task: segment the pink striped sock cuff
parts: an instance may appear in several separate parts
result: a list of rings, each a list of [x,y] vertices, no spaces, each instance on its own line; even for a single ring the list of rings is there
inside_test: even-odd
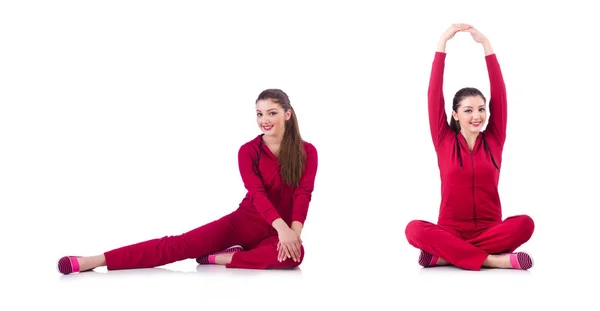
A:
[[[519,261],[517,257],[517,254],[510,254],[509,256],[510,262],[512,267],[516,269],[521,269],[521,267]]]

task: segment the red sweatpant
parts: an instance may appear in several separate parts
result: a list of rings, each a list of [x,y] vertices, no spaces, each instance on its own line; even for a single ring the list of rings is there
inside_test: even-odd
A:
[[[509,217],[503,221],[489,224],[483,228],[475,230],[465,230],[455,226],[445,225],[441,226],[423,220],[413,220],[407,225],[405,233],[410,245],[439,257],[460,268],[471,270],[479,270],[489,254],[510,253],[529,240],[534,230],[534,223],[531,217],[523,215]]]
[[[219,219],[183,234],[175,236],[167,236],[138,243],[118,248],[104,253],[108,270],[143,268],[156,267],[186,259],[194,259],[234,245],[241,245],[245,250],[233,254],[232,262],[225,267],[232,268],[259,269],[277,269],[294,268],[301,264],[304,254],[304,247],[301,248],[301,257],[299,262],[294,262],[291,258],[279,263],[277,257],[278,253],[277,248],[278,239],[277,232],[264,222],[249,218],[241,211],[236,211]]]

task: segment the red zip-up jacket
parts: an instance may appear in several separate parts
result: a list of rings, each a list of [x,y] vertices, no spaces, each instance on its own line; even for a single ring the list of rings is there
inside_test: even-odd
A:
[[[469,230],[473,229],[477,230],[495,222],[501,221],[502,215],[501,204],[498,191],[498,186],[502,157],[502,152],[506,136],[507,110],[506,90],[500,67],[495,54],[485,56],[490,84],[490,92],[488,122],[486,129],[479,134],[471,153],[463,135],[455,132],[450,128],[445,110],[445,103],[443,93],[443,81],[446,53],[436,52],[431,71],[428,94],[428,105],[430,128],[434,146],[437,154],[441,180],[441,201],[438,219],[438,225],[449,225]]]
[[[239,208],[250,217],[264,219],[270,227],[274,220],[281,217],[289,226],[294,220],[304,224],[312,196],[318,164],[318,157],[316,148],[308,142],[303,142],[303,146],[306,153],[306,162],[304,172],[296,189],[284,183],[280,173],[279,161],[262,140],[262,134],[241,146],[238,153],[238,160],[240,173],[247,192],[246,196],[241,202]]]

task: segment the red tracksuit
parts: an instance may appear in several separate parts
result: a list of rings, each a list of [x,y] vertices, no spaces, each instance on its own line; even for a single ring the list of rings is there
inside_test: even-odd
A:
[[[235,245],[244,246],[244,250],[234,254],[228,268],[266,269],[283,268],[293,268],[300,264],[304,256],[304,247],[301,248],[301,261],[295,263],[291,258],[279,263],[277,258],[278,252],[276,248],[278,241],[277,231],[270,225],[274,220],[281,217],[289,226],[293,220],[304,223],[311,199],[318,163],[317,149],[307,141],[303,143],[307,159],[304,173],[299,184],[295,189],[284,184],[279,169],[279,163],[276,157],[262,141],[262,134],[241,146],[238,154],[239,168],[247,193],[237,209],[224,217],[183,234],[175,236],[167,236],[115,249],[104,253],[108,270],[155,267],[186,259],[193,259]]]
[[[426,221],[414,220],[406,226],[406,236],[411,245],[446,260],[455,266],[471,270],[479,270],[488,255],[514,251],[518,247],[530,239],[534,229],[534,222],[528,215],[522,215],[509,217],[503,221],[500,198],[498,192],[498,184],[502,158],[502,152],[506,136],[507,112],[506,90],[500,67],[495,54],[485,56],[490,83],[489,122],[485,130],[480,133],[471,152],[463,135],[452,130],[448,124],[443,93],[443,81],[446,53],[436,52],[432,67],[428,95],[428,106],[431,135],[437,155],[441,181],[441,201],[437,225]]]

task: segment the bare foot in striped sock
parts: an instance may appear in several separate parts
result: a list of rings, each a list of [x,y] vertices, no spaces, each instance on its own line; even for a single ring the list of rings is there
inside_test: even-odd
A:
[[[214,263],[218,265],[226,265],[231,263],[233,255],[233,253],[222,253],[224,254],[219,254],[215,255],[214,259]]]
[[[59,272],[63,274],[68,274],[80,272],[84,272],[92,270],[95,268],[106,265],[106,261],[104,255],[100,255],[96,256],[83,257],[79,256],[65,256],[60,259],[57,266]]]
[[[235,253],[243,250],[242,246],[236,245],[221,251],[219,251],[203,256],[197,258],[196,261],[199,264],[219,264],[224,265],[230,263],[233,255]]]
[[[530,269],[533,265],[533,261],[532,257],[528,254],[524,252],[518,252],[516,253],[503,254],[495,255],[489,255],[484,262],[483,266],[491,268],[516,269],[525,270]]]
[[[451,264],[447,261],[443,259],[428,252],[421,250],[420,256],[419,259],[419,264],[424,267],[443,266]]]

